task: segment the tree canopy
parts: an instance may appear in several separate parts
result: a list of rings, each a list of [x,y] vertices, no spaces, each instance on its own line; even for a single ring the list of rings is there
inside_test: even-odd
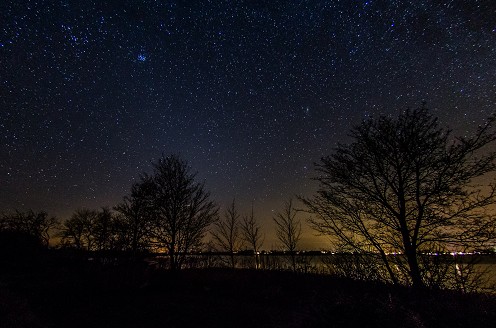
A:
[[[396,118],[382,116],[366,120],[351,130],[352,143],[346,145],[340,144],[331,155],[324,157],[316,165],[318,174],[319,190],[313,198],[302,199],[313,215],[310,221],[312,227],[322,234],[331,236],[337,244],[355,252],[370,252],[380,255],[392,281],[397,282],[401,274],[392,263],[393,259],[388,253],[397,252],[405,256],[407,277],[414,286],[423,286],[427,273],[419,263],[419,256],[434,249],[446,249],[458,247],[478,247],[494,241],[495,222],[489,209],[496,201],[494,181],[480,186],[480,179],[495,171],[495,151],[489,148],[496,138],[493,128],[494,117],[490,117],[472,136],[454,137],[451,130],[440,127],[438,120],[423,106],[417,109],[404,111]]]
[[[188,163],[175,155],[160,158],[154,165],[153,175],[143,177],[143,179],[150,179],[153,185],[152,200],[152,210],[151,237],[155,242],[157,246],[166,250],[170,260],[170,266],[172,270],[180,269],[186,253],[199,246],[203,239],[210,224],[217,220],[218,212],[218,207],[210,198],[210,193],[205,189],[204,184],[195,182],[196,174],[192,173]]]

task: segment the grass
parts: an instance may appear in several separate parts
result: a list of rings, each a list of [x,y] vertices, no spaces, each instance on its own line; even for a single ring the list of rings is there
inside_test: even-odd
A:
[[[212,269],[185,270],[178,273],[152,271],[142,264],[133,264],[105,267],[78,262],[58,262],[6,271],[0,274],[0,327],[238,327],[486,327],[496,320],[496,300],[494,296],[443,291],[417,291],[404,287],[398,287],[370,282],[355,281],[328,276],[275,271]]]

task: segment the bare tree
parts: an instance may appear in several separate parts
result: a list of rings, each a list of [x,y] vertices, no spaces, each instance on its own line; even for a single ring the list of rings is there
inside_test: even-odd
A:
[[[136,256],[138,252],[146,250],[150,247],[150,226],[154,213],[153,200],[154,202],[154,190],[155,186],[151,177],[143,176],[141,182],[132,184],[131,194],[125,197],[122,203],[118,204],[114,209],[122,214],[121,225],[122,223],[121,238],[125,249],[130,249],[133,255]]]
[[[93,228],[92,230],[94,242],[94,249],[101,252],[106,251],[120,251],[125,250],[125,243],[122,239],[124,235],[123,232],[128,232],[123,230],[128,230],[128,227],[124,225],[121,216],[113,212],[108,207],[103,207],[100,211],[99,210],[93,223]]]
[[[228,252],[229,256],[229,265],[234,269],[236,265],[235,254],[240,249],[242,242],[240,231],[240,225],[239,221],[240,217],[236,207],[234,198],[230,207],[226,209],[223,219],[219,220],[214,223],[214,229],[211,233],[214,240],[220,250]]]
[[[102,208],[101,211],[97,212],[94,222],[93,232],[93,236],[95,244],[95,250],[101,251],[105,250],[109,250],[114,242],[114,238],[113,231],[114,230],[113,223],[113,216],[111,211],[107,208]]]
[[[68,247],[73,247],[77,249],[90,251],[94,250],[95,242],[95,237],[94,232],[96,219],[98,214],[97,211],[83,208],[75,211],[75,213],[70,218],[63,222],[60,233],[61,239],[61,244]]]
[[[303,200],[314,215],[310,221],[314,229],[357,252],[369,252],[379,254],[392,281],[398,283],[400,273],[397,268],[405,267],[411,284],[416,287],[425,287],[425,277],[429,274],[419,263],[419,255],[433,248],[462,246],[479,247],[494,240],[495,222],[486,210],[496,202],[496,190],[494,182],[487,186],[476,185],[476,180],[495,170],[495,153],[486,147],[496,139],[496,134],[490,130],[494,121],[493,117],[477,130],[473,136],[454,138],[450,130],[439,127],[438,120],[423,106],[419,109],[403,111],[397,119],[386,117],[366,120],[351,130],[352,143],[348,145],[339,145],[332,155],[322,158],[317,167],[320,187],[315,197]],[[387,256],[392,252],[401,253],[401,257]]]
[[[158,247],[165,248],[169,257],[171,270],[179,270],[188,252],[200,246],[210,224],[217,220],[218,208],[210,198],[210,193],[205,190],[204,184],[196,183],[195,178],[196,174],[191,173],[189,165],[177,156],[173,155],[166,157],[162,156],[154,166],[153,176],[143,176],[141,180],[151,179],[153,184],[153,209],[151,235]]]
[[[59,221],[55,216],[50,216],[44,211],[35,212],[30,210],[23,212],[17,210],[13,213],[3,215],[0,220],[0,230],[13,231],[26,234],[38,239],[41,244],[45,247],[49,247],[50,239],[53,232],[59,227]]]
[[[253,205],[252,204],[251,212],[250,216],[244,216],[240,225],[241,231],[241,237],[246,243],[254,251],[255,267],[257,270],[260,266],[260,261],[259,252],[263,244],[264,238],[261,231],[261,227],[254,217]]]
[[[276,225],[276,236],[283,246],[290,254],[293,271],[296,271],[296,253],[299,242],[301,238],[301,229],[302,231],[301,221],[296,218],[297,210],[293,206],[291,197],[289,200],[284,203],[284,207],[282,211],[277,213],[273,220]]]

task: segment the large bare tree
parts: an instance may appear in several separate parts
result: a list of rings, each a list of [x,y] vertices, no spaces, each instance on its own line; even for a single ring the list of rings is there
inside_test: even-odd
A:
[[[315,197],[303,200],[313,214],[310,221],[314,229],[325,235],[331,236],[337,241],[356,252],[369,252],[380,256],[393,283],[399,281],[398,265],[392,265],[393,258],[388,253],[399,252],[405,260],[406,273],[412,286],[423,287],[429,273],[420,265],[419,257],[434,248],[479,247],[494,240],[495,221],[487,210],[496,202],[495,184],[492,180],[482,187],[480,178],[495,171],[495,153],[490,147],[496,137],[492,127],[495,118],[490,118],[470,136],[454,137],[449,129],[440,127],[437,119],[423,106],[419,109],[403,111],[397,118],[385,117],[367,119],[351,130],[352,143],[345,145],[338,145],[333,154],[323,158],[317,165],[319,189]]]
[[[149,177],[145,175],[141,179],[151,179],[154,186],[153,201],[153,209],[151,235],[158,247],[165,248],[169,257],[171,271],[180,269],[188,252],[200,245],[210,224],[216,221],[218,213],[218,208],[210,198],[210,193],[205,190],[204,184],[195,182],[196,174],[192,173],[188,163],[175,155],[166,157],[162,156],[154,165],[153,175]]]

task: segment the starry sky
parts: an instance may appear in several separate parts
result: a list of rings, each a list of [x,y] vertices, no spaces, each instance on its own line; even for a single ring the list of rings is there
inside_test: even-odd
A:
[[[151,163],[163,154],[177,153],[187,160],[220,205],[225,207],[235,197],[242,213],[247,213],[252,203],[257,216],[267,230],[272,228],[271,216],[292,195],[311,195],[315,190],[313,163],[331,152],[336,143],[348,142],[347,131],[366,117],[381,115],[394,115],[407,107],[418,107],[424,100],[443,124],[454,128],[458,134],[469,133],[496,109],[496,4],[495,0],[409,1],[347,1],[217,0],[206,1],[110,0],[76,0],[54,1],[2,0],[0,4],[0,211],[31,208],[66,218],[78,207],[96,208],[117,205],[141,172],[150,172]],[[303,243],[310,248],[318,248],[320,244],[307,232]],[[268,237],[267,248],[275,243]]]

